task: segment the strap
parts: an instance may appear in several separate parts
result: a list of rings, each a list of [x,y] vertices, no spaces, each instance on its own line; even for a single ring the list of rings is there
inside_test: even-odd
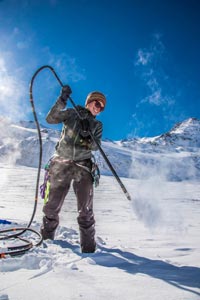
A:
[[[77,164],[77,166],[82,168],[88,172],[91,173],[91,172],[90,168],[87,167],[83,165],[76,163],[78,162],[73,161],[76,166]]]

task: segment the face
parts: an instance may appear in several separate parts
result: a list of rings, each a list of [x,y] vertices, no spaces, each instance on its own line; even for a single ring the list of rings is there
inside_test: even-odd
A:
[[[91,113],[94,117],[95,116],[99,114],[103,109],[104,108],[101,102],[97,100],[95,100],[91,102],[87,105],[87,108]]]

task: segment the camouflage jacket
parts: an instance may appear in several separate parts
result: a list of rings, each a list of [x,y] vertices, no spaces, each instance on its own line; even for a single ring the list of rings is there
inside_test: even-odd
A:
[[[63,123],[63,126],[60,139],[58,143],[57,143],[55,155],[63,158],[69,160],[78,161],[87,159],[91,158],[91,151],[95,151],[99,149],[96,144],[90,136],[85,138],[81,136],[80,131],[81,129],[80,120],[74,108],[69,108],[65,109],[65,104],[59,99],[58,99],[47,115],[46,120],[49,124],[54,124]],[[82,117],[88,119],[90,125],[90,129],[95,139],[99,144],[101,143],[102,131],[103,127],[101,122],[97,120],[90,112],[89,110],[81,106],[77,106],[77,110]]]

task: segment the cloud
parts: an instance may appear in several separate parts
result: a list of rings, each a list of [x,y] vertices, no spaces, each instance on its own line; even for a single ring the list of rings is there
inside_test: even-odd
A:
[[[14,59],[12,53],[6,52],[0,52],[0,163],[7,164],[15,164],[18,158],[20,158],[21,154],[17,138],[16,133],[13,129],[12,131],[11,123],[17,122],[26,118],[27,113],[31,110],[28,101],[27,89],[27,85],[22,79],[24,73],[22,68],[18,68],[15,64]],[[4,182],[6,184],[6,177]],[[9,176],[9,172],[7,175]]]
[[[163,56],[166,54],[164,45],[161,40],[161,35],[157,34],[158,35],[154,35],[151,43],[148,49],[139,49],[136,56],[135,65],[137,69],[137,73],[140,77],[143,82],[146,86],[148,91],[148,95],[141,100],[140,103],[148,103],[156,106],[165,105],[169,106],[174,104],[174,100],[168,95],[163,91],[163,86],[168,83],[169,78],[165,72],[163,66]]]
[[[149,63],[150,63],[152,57],[152,53],[145,50],[139,49],[137,55],[137,59],[135,63],[137,65],[143,65],[143,66],[148,64]]]
[[[14,26],[13,28],[9,29],[6,31],[1,30],[1,42],[2,40],[1,47],[1,51],[8,52],[9,48],[14,54],[15,51],[15,54],[19,54],[21,55],[23,50],[33,48],[32,46],[34,43],[34,33],[32,32],[27,28],[23,28],[23,25],[21,25],[21,27]]]
[[[182,120],[185,118],[185,114],[181,104],[180,96],[178,93],[182,89],[179,82],[176,78],[176,72],[175,63],[171,59],[163,42],[163,37],[159,34],[152,35],[152,37],[148,47],[138,49],[135,57],[134,64],[135,76],[139,82],[140,89],[137,93],[137,100],[134,113],[130,121],[130,128],[134,129],[130,132],[129,137],[138,136],[148,136],[157,135],[169,130],[174,123]]]
[[[14,120],[16,119],[19,120],[19,118],[24,118],[27,112],[27,108],[25,104],[22,105],[26,93],[26,89],[25,84],[20,78],[20,70],[12,69],[12,67],[9,71],[9,63],[7,63],[6,59],[2,53],[0,53],[0,106],[1,114],[6,116]],[[12,55],[8,54],[7,55],[8,61],[11,56]]]
[[[62,77],[66,79],[64,80],[75,82],[81,81],[86,79],[85,70],[79,66],[79,65],[76,58],[64,53],[56,54],[52,53],[50,49],[46,46],[43,50],[43,54],[44,53],[49,64],[57,69]]]
[[[16,46],[18,50],[22,50],[30,48],[32,43],[32,34],[29,33],[29,35],[25,34],[23,30],[22,30],[18,27],[14,27],[14,28],[11,35],[12,41],[14,38]]]
[[[159,34],[154,34],[152,37],[151,43],[149,47],[148,48],[140,49],[138,51],[136,56],[135,65],[149,66],[151,63],[151,65],[161,57],[162,57],[165,52],[165,47],[162,41],[162,36]]]

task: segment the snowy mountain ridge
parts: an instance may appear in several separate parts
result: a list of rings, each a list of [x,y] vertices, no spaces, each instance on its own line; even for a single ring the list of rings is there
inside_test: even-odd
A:
[[[128,147],[135,149],[139,146],[151,146],[155,146],[153,151],[156,151],[156,147],[159,146],[164,147],[168,146],[168,149],[175,150],[175,148],[179,147],[183,147],[184,149],[190,147],[200,147],[200,121],[196,118],[190,118],[182,122],[175,124],[175,126],[169,131],[168,132],[155,137],[151,137],[145,138],[147,137],[136,139],[138,138],[127,140],[122,140],[121,143],[123,146]]]
[[[200,120],[194,118],[190,118],[180,123],[177,123],[170,131],[159,136],[144,138],[136,138],[127,140],[117,141],[104,140],[102,143],[102,148],[115,169],[120,176],[142,179],[148,179],[157,176],[170,180],[183,180],[196,179],[200,178]],[[39,147],[38,135],[35,123],[32,121],[21,121],[17,123],[13,123],[2,117],[0,119],[0,161],[33,167],[38,167]],[[41,132],[43,144],[43,164],[45,164],[53,154],[55,147],[60,135],[60,131],[46,127],[41,125]],[[107,175],[111,174],[110,170],[99,152],[95,153],[102,174]]]

